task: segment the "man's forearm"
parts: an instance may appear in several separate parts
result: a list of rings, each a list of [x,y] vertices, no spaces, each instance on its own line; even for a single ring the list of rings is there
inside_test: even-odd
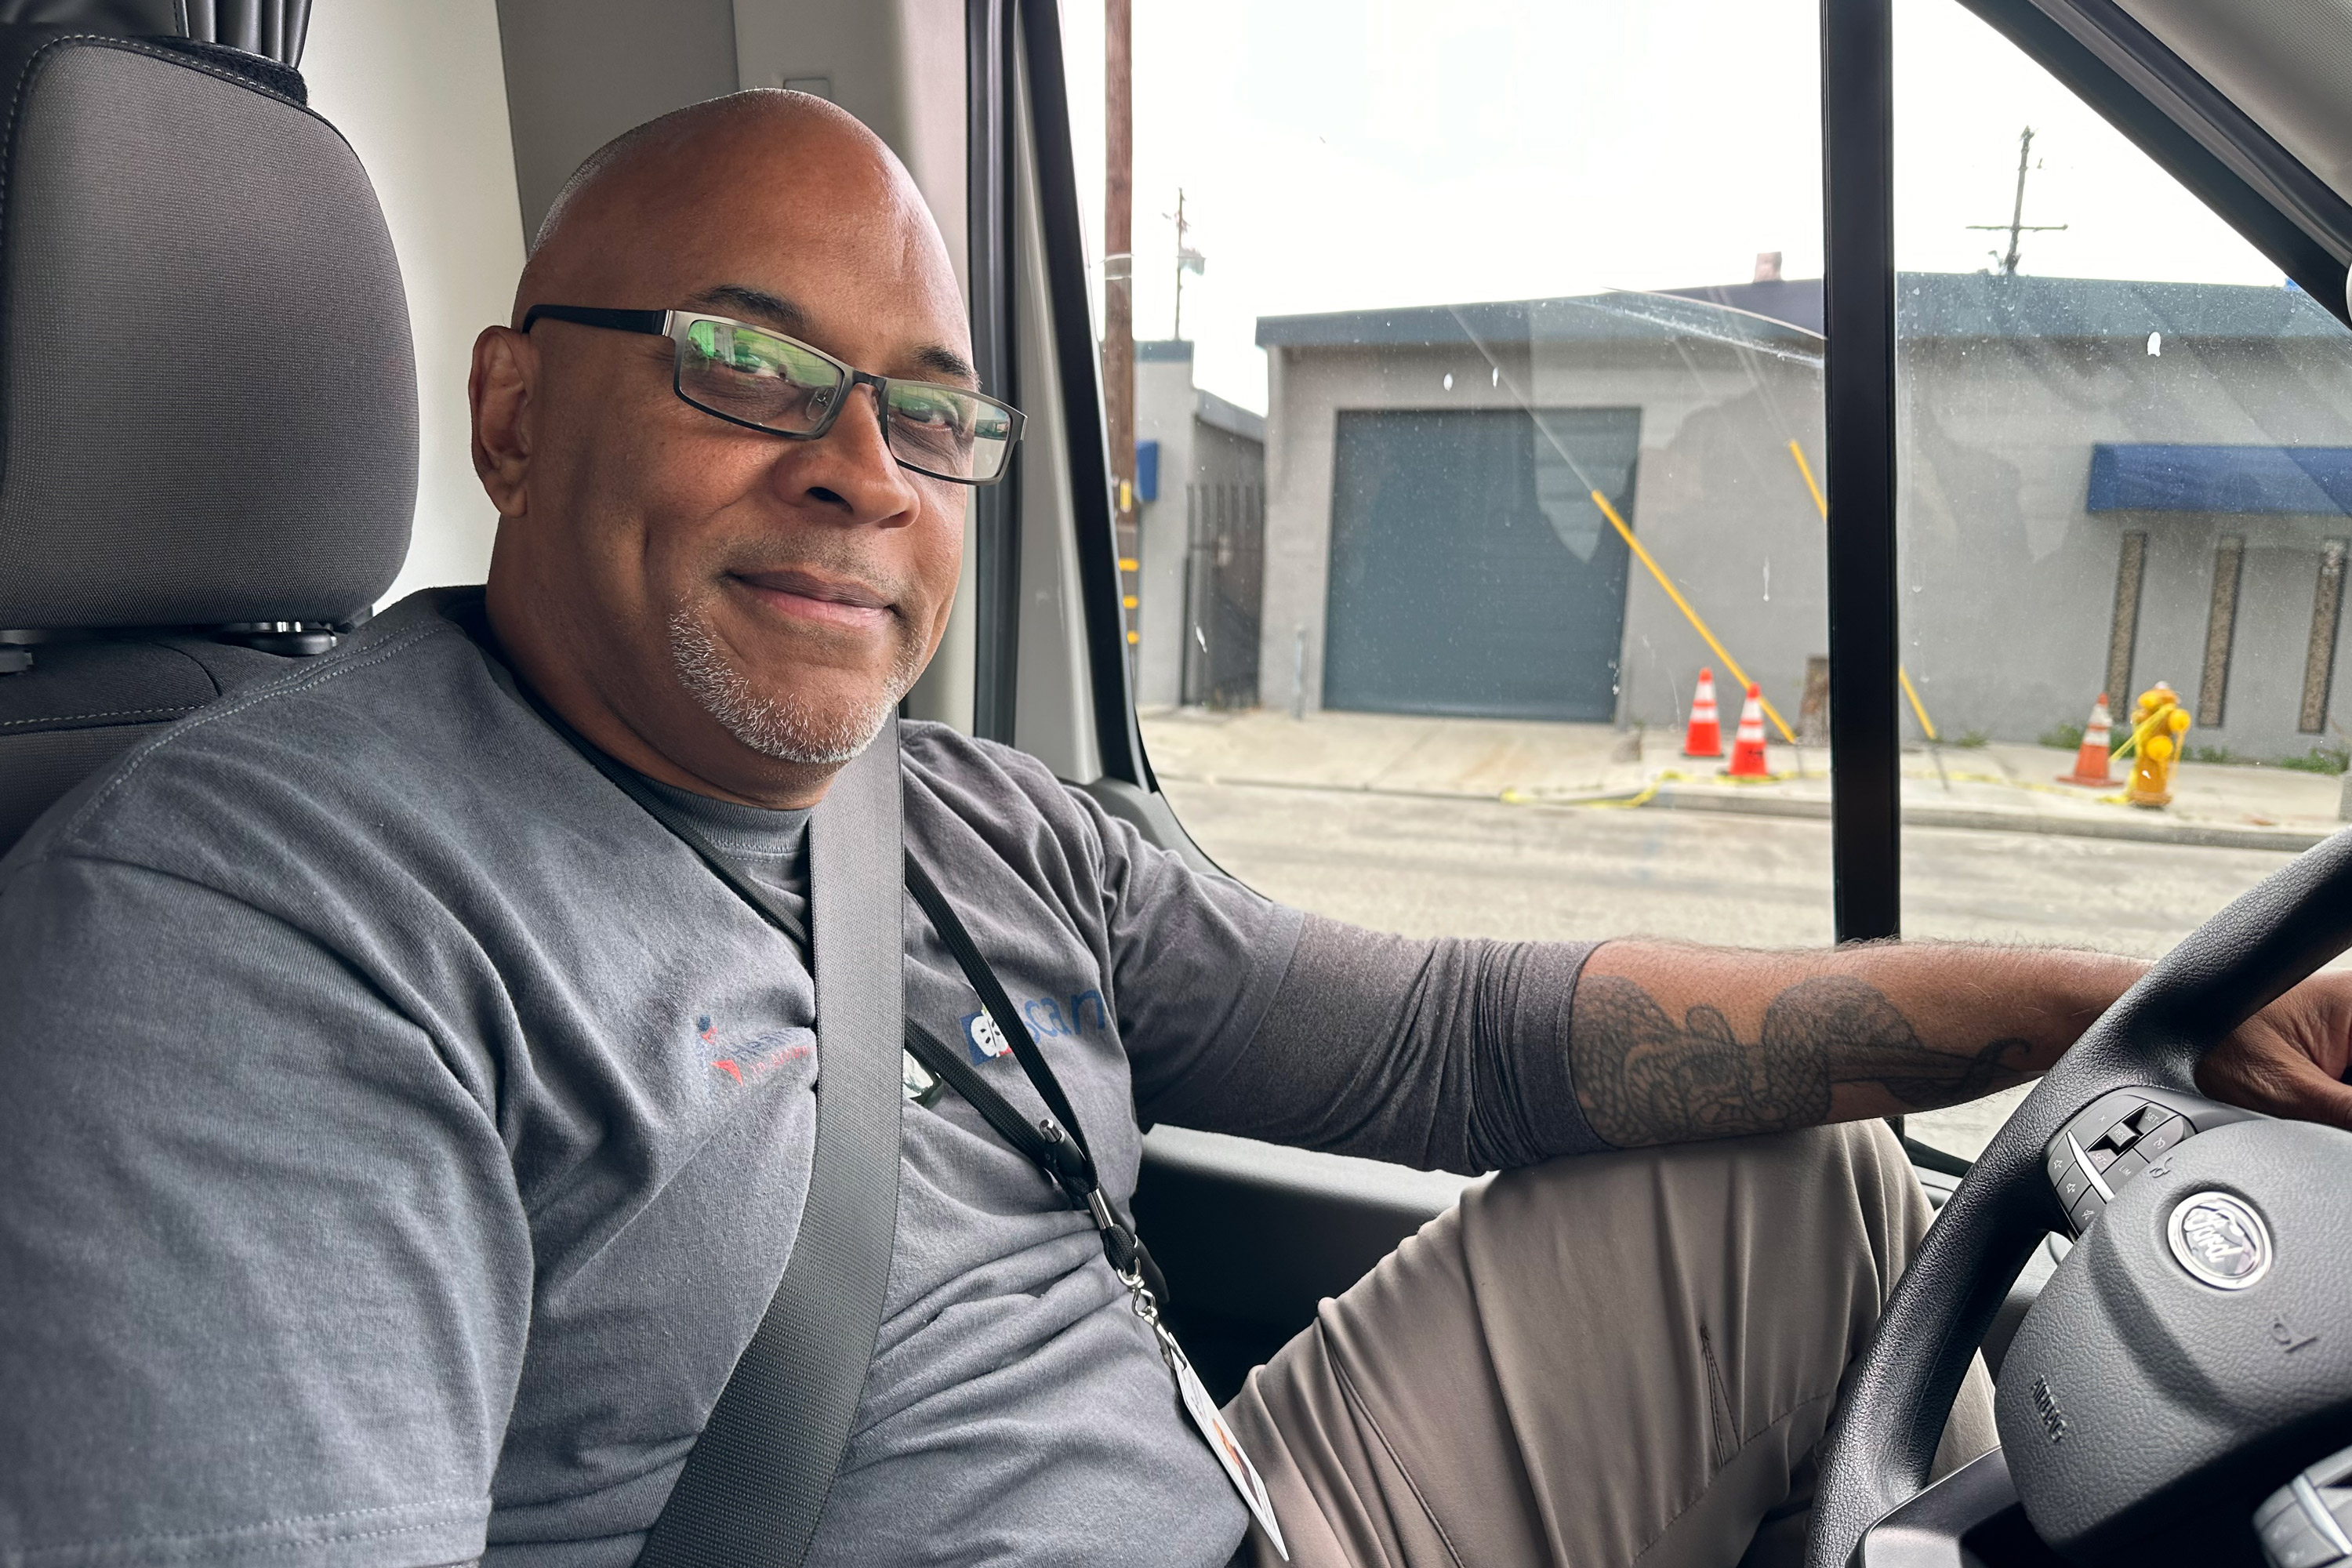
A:
[[[1620,941],[1593,953],[1576,988],[1570,1044],[1576,1094],[1595,1132],[1620,1148],[1763,1132],[1956,1104],[2040,1074],[2145,968],[2139,962],[2073,952],[1894,942],[1828,952],[1750,952]]]

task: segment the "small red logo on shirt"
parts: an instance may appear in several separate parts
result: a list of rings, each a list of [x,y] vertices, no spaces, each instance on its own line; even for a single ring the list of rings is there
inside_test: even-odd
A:
[[[712,1055],[709,1059],[711,1068],[723,1073],[738,1086],[756,1081],[788,1065],[812,1058],[815,1049],[805,1030],[794,1031],[766,1031],[755,1036],[727,1055]],[[708,1050],[717,1051],[720,1047],[719,1033],[710,1016],[703,1016],[696,1020],[698,1038]]]

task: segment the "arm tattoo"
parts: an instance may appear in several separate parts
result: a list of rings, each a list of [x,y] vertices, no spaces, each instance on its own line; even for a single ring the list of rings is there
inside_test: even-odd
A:
[[[1741,1042],[1719,1009],[1693,1005],[1677,1026],[1643,986],[1618,975],[1587,976],[1577,988],[1570,1033],[1571,1060],[1578,1097],[1595,1131],[1620,1148],[1783,1131],[1826,1122],[1837,1084],[1874,1083],[1907,1107],[1923,1108],[1973,1099],[2029,1076],[2006,1065],[2011,1055],[2027,1053],[2031,1042],[2014,1037],[1996,1039],[1970,1057],[1926,1046],[1900,1011],[1878,989],[1851,977],[1816,976],[1784,989],[1767,1007],[1757,1042]]]

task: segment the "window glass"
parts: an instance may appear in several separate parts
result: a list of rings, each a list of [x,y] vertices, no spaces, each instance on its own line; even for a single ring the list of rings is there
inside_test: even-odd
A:
[[[1268,894],[1311,910],[1405,933],[1553,938],[1643,933],[1766,945],[1831,939],[1825,743],[1825,697],[1824,532],[1814,486],[1822,454],[1818,20],[1810,2],[1510,0],[1456,9],[1377,0],[1134,0],[1132,37],[1133,215],[1131,266],[1139,525],[1123,551],[1143,735],[1168,798],[1208,853]],[[1065,10],[1074,127],[1098,288],[1103,269],[1105,37],[1100,6]],[[1727,777],[1742,725],[1743,676],[1759,683],[1752,783]],[[1712,671],[1717,741],[1685,757],[1701,670]]]
[[[1904,931],[1914,936],[2072,944],[2154,957],[2339,820],[2347,742],[2341,611],[2352,500],[2352,348],[2340,323],[2082,103],[1953,0],[1899,0],[1896,8],[1896,219],[1902,637],[1906,692]],[[1914,1121],[1914,1131],[1966,1154],[1980,1147],[2017,1094]],[[2132,739],[2162,769],[2136,778]]]

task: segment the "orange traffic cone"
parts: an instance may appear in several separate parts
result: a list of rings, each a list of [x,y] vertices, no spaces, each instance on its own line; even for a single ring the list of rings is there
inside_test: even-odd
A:
[[[2058,782],[2093,787],[2110,787],[2113,783],[2109,770],[2109,744],[2112,721],[2106,693],[2102,692],[2095,702],[2078,750],[2077,760],[2071,773],[2058,776]]]
[[[1752,683],[1746,688],[1746,697],[1726,777],[1766,778],[1770,776],[1766,762],[1764,724],[1759,687]]]
[[[1711,668],[1703,668],[1699,674],[1689,717],[1684,754],[1687,757],[1715,759],[1723,757],[1717,705]]]

